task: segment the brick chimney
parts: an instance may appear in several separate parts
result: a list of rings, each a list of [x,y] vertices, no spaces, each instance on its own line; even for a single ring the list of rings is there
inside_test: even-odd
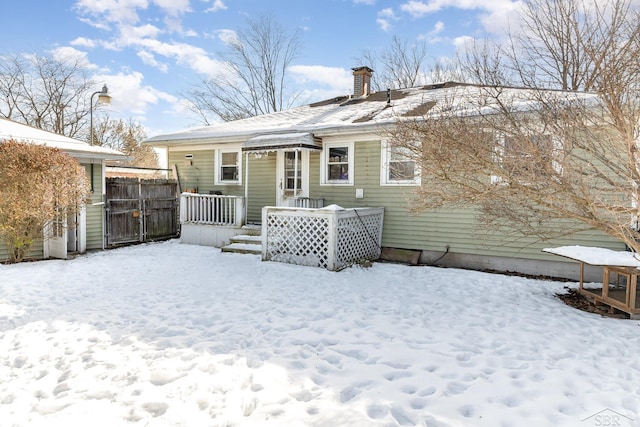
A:
[[[371,91],[371,78],[373,71],[372,69],[366,66],[359,67],[353,68],[352,67],[354,79],[354,97],[366,96],[370,95]]]

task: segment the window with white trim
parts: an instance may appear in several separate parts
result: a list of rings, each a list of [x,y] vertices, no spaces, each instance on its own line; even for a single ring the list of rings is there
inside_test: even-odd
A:
[[[300,190],[302,187],[302,153],[298,152],[288,151],[284,153],[285,157],[284,158],[285,190]]]
[[[218,150],[217,163],[216,184],[239,184],[241,181],[241,159],[240,150]]]
[[[385,140],[382,144],[382,153],[381,157],[382,161],[381,182],[382,185],[420,185],[420,169],[414,158],[414,155],[408,147],[400,146]]]
[[[354,154],[353,142],[348,143],[326,143],[324,147],[323,156],[323,184],[353,184],[354,158]]]
[[[500,155],[501,167],[506,173],[506,175],[514,178],[528,180],[547,175],[555,169],[553,151],[554,153],[554,142],[551,135],[545,134],[518,135],[516,136],[502,135],[501,140],[501,151]]]

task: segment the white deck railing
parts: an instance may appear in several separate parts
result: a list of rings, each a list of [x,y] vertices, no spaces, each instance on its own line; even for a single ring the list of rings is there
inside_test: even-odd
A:
[[[313,208],[318,209],[324,207],[324,198],[298,197],[295,197],[295,207],[300,208]]]
[[[330,209],[316,209],[269,207],[264,207],[262,211],[262,228],[263,238],[262,259],[301,265],[316,266],[335,271],[342,269],[362,260],[374,260],[380,256],[384,213],[384,208]]]
[[[242,226],[244,223],[244,197],[217,195],[209,195],[189,193],[182,193],[180,200],[180,221],[182,224],[187,223],[193,223],[223,226]]]

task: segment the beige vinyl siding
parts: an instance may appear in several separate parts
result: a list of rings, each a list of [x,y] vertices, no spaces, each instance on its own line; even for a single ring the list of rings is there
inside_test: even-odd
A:
[[[207,150],[192,150],[170,151],[168,157],[170,168],[176,165],[180,179],[180,183],[182,191],[186,189],[195,189],[202,194],[208,194],[213,191],[218,191],[225,195],[244,197],[245,193],[244,185],[233,184],[221,185],[215,185],[215,149]],[[260,222],[262,206],[275,205],[276,152],[262,154],[261,159],[249,154],[249,170],[248,217],[247,222]],[[243,184],[246,177],[246,154],[242,153],[241,158],[242,173],[241,180]],[[185,164],[185,158],[186,154],[192,154],[191,165]]]
[[[168,164],[170,168],[177,167],[181,191],[192,191],[197,190],[198,193],[207,194],[211,191],[217,190],[227,194],[223,188],[216,188],[214,184],[214,149],[207,150],[179,151],[169,151],[168,156]],[[190,165],[185,157],[188,154],[193,154]]]
[[[253,155],[249,153],[249,182],[248,203],[247,222],[257,223],[261,222],[261,214],[263,206],[275,206],[276,202],[276,162],[277,156],[275,151],[268,153],[264,153],[261,158],[257,158]]]
[[[385,207],[385,214],[383,236],[383,246],[399,248],[439,251],[444,252],[448,245],[451,252],[482,255],[552,260],[557,261],[557,256],[541,253],[542,248],[565,245],[599,246],[617,250],[624,250],[624,244],[598,232],[586,232],[570,237],[544,242],[536,242],[533,237],[497,235],[486,231],[476,219],[474,211],[470,209],[464,210],[431,211],[415,215],[409,214],[408,207],[413,194],[411,186],[380,186],[381,160],[381,141],[357,141],[355,145],[355,166],[354,185],[320,185],[320,168],[321,154],[312,152],[310,163],[311,175],[310,197],[323,197],[325,205],[336,204],[346,208],[357,207]],[[364,189],[364,198],[360,199],[355,198],[356,189]]]
[[[87,250],[98,249],[103,249],[104,228],[103,226],[104,218],[104,198],[102,192],[102,164],[94,164],[93,171],[93,193],[90,200],[86,207],[86,246]],[[89,177],[91,174],[91,169],[90,165],[83,165]]]
[[[28,259],[43,259],[43,239],[38,239],[33,245],[27,258]],[[0,242],[0,262],[6,262],[8,259],[8,249],[4,242]]]
[[[0,262],[5,262],[8,258],[8,251],[6,246],[4,242],[0,242]]]

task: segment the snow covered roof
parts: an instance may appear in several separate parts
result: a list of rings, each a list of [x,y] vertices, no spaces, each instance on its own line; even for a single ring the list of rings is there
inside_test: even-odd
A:
[[[0,118],[0,143],[6,140],[13,139],[17,141],[44,145],[50,147],[59,149],[77,159],[85,159],[89,158],[111,160],[121,160],[126,158],[127,156],[120,152],[109,148],[98,146],[92,146],[85,142],[76,139],[50,132],[4,118]]]
[[[592,265],[601,266],[615,266],[640,268],[640,260],[637,254],[627,251],[614,251],[609,249],[596,247],[574,246],[563,246],[554,248],[545,248],[543,251],[561,256]]]
[[[197,144],[235,142],[244,142],[256,136],[279,133],[310,133],[319,138],[329,135],[374,131],[393,123],[399,118],[431,116],[435,117],[445,111],[453,110],[458,114],[474,114],[495,112],[495,108],[485,101],[499,89],[502,98],[512,101],[512,107],[524,111],[534,109],[536,104],[534,91],[522,88],[499,88],[451,82],[412,88],[377,92],[361,97],[342,96],[274,113],[252,117],[245,119],[193,128],[167,134],[155,135],[144,142],[156,146],[170,146],[184,144]],[[556,91],[549,91],[567,96],[589,96],[591,95]]]
[[[266,152],[284,148],[294,148],[310,150],[322,150],[321,142],[309,132],[299,133],[280,133],[260,135],[251,138],[243,144],[242,150],[246,152]]]

